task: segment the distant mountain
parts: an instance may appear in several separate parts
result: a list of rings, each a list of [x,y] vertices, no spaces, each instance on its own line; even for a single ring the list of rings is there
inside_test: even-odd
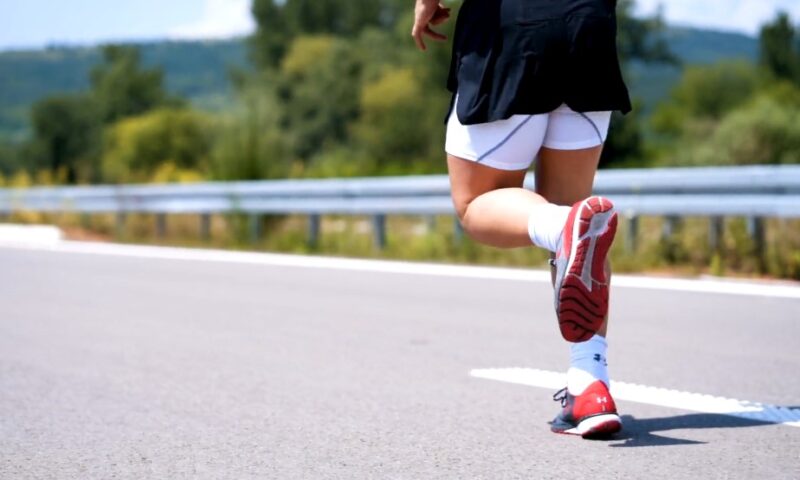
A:
[[[80,92],[89,88],[88,74],[93,65],[100,61],[100,48],[73,48],[65,47],[34,51],[0,52],[0,138],[23,139],[28,133],[28,113],[30,105],[41,98],[58,93]],[[199,108],[214,110],[224,109],[231,96],[229,73],[232,68],[247,68],[247,52],[243,39],[225,41],[185,42],[160,42],[140,44],[143,61],[147,66],[161,66],[165,70],[167,87],[171,92],[187,98]],[[754,61],[757,57],[758,41],[754,38],[739,34],[686,28],[670,28],[666,34],[671,49],[686,64],[704,64],[726,59],[742,59]],[[680,68],[635,63],[628,71],[633,96],[642,99],[648,110],[665,97],[680,76]]]
[[[670,47],[684,62],[692,64],[703,64],[712,63],[722,59],[738,58],[756,61],[759,53],[759,43],[757,38],[739,33],[676,27],[672,27],[664,34]]]
[[[687,28],[672,27],[664,34],[671,50],[680,60],[683,66],[709,64],[724,60],[740,60],[757,62],[759,43],[757,39],[743,34]],[[646,112],[652,111],[653,107],[666,98],[672,88],[681,78],[682,67],[645,64],[638,62],[634,62],[627,73],[632,96],[642,101]]]
[[[101,59],[100,49],[96,47],[77,48],[65,47],[34,51],[18,51],[0,52],[0,137],[21,138],[26,134],[28,123],[28,111],[31,104],[44,97],[60,93],[73,93],[87,90],[89,86],[89,72]],[[139,44],[143,62],[148,67],[159,66],[164,69],[167,88],[170,92],[187,98],[198,107],[213,110],[224,108],[232,93],[229,78],[230,69],[247,68],[246,47],[243,41],[239,40],[199,42],[159,42]]]

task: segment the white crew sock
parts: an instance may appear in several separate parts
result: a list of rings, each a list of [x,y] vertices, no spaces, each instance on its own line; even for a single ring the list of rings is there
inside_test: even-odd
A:
[[[610,387],[607,364],[607,342],[605,338],[595,334],[591,339],[585,342],[571,344],[570,367],[567,373],[567,386],[569,393],[576,396],[581,394],[593,383],[599,379]]]
[[[529,235],[534,245],[544,248],[552,252],[556,252],[568,217],[572,207],[560,206],[548,203],[544,203],[534,207],[529,217],[528,226]]]

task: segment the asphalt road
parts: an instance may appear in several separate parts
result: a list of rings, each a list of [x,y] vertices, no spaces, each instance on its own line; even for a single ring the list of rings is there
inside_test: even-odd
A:
[[[800,428],[619,401],[625,432],[612,441],[589,441],[549,433],[547,422],[559,409],[548,390],[473,378],[468,373],[477,368],[524,367],[565,371],[569,355],[557,332],[549,286],[538,282],[139,258],[0,248],[0,479],[343,478],[527,478],[747,478],[800,478]],[[798,299],[618,288],[613,296],[610,359],[613,378],[623,381],[786,406],[800,406],[800,303]]]

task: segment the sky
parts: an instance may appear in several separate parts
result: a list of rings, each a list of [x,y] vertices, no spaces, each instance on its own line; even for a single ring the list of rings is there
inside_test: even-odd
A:
[[[665,18],[669,23],[742,32],[753,35],[757,35],[761,25],[774,19],[777,11],[783,10],[789,13],[795,24],[800,24],[800,0],[636,0],[640,12],[651,13],[658,9],[659,4],[663,5]]]
[[[250,15],[250,0],[0,0],[0,50],[38,48],[53,45],[91,44],[135,40],[222,38],[245,35],[253,31],[254,25]],[[800,0],[637,0],[639,13],[653,13],[661,3],[668,23],[737,31],[756,35],[761,24],[772,19],[779,8],[789,12],[796,23],[800,23]],[[408,0],[410,10],[414,0]]]
[[[243,35],[253,31],[254,23],[250,14],[250,0],[0,0],[0,50],[31,48],[39,48],[50,45],[107,43],[113,41],[164,39],[185,39],[222,38]]]

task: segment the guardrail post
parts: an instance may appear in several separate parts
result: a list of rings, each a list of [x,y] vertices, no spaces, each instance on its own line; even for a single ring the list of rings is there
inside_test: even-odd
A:
[[[202,240],[206,241],[210,240],[211,236],[211,216],[208,212],[200,215],[200,235]]]
[[[160,213],[156,215],[156,234],[159,239],[164,239],[167,234],[167,217],[165,213]]]
[[[662,231],[661,240],[664,241],[668,240],[679,230],[681,222],[679,217],[675,216],[669,216],[664,219],[662,226]]]
[[[724,217],[711,217],[709,223],[709,247],[712,252],[717,252],[721,249],[724,232]]]
[[[118,212],[116,215],[115,231],[118,238],[124,236],[127,217],[127,214],[124,212]]]
[[[254,214],[249,216],[249,222],[250,240],[252,244],[257,244],[261,239],[263,235],[263,230],[262,219],[260,215]]]
[[[316,248],[319,244],[319,239],[321,228],[321,216],[319,215],[313,214],[309,216],[308,233],[308,246],[311,248]]]
[[[625,233],[625,249],[629,252],[635,252],[638,246],[639,230],[639,218],[635,215],[628,215],[628,227]]]
[[[761,251],[764,245],[764,223],[763,218],[757,217],[749,217],[747,220],[747,227],[748,233],[754,242],[755,245],[758,250]]]
[[[386,215],[381,214],[373,216],[374,241],[375,247],[381,250],[385,248],[387,243],[386,232]]]
[[[427,232],[428,233],[430,234],[435,232],[436,230],[437,219],[435,215],[429,215],[425,217],[425,221]]]
[[[627,229],[625,243],[625,247],[628,252],[635,252],[637,248],[638,244],[639,217],[635,215],[630,215],[627,219]]]
[[[461,222],[457,215],[454,218],[453,230],[454,236],[454,241],[457,246],[462,244],[465,233]]]
[[[753,242],[754,248],[754,254],[758,260],[759,268],[763,271],[766,265],[765,238],[765,232],[764,219],[760,217],[749,217],[747,220],[747,230]]]

